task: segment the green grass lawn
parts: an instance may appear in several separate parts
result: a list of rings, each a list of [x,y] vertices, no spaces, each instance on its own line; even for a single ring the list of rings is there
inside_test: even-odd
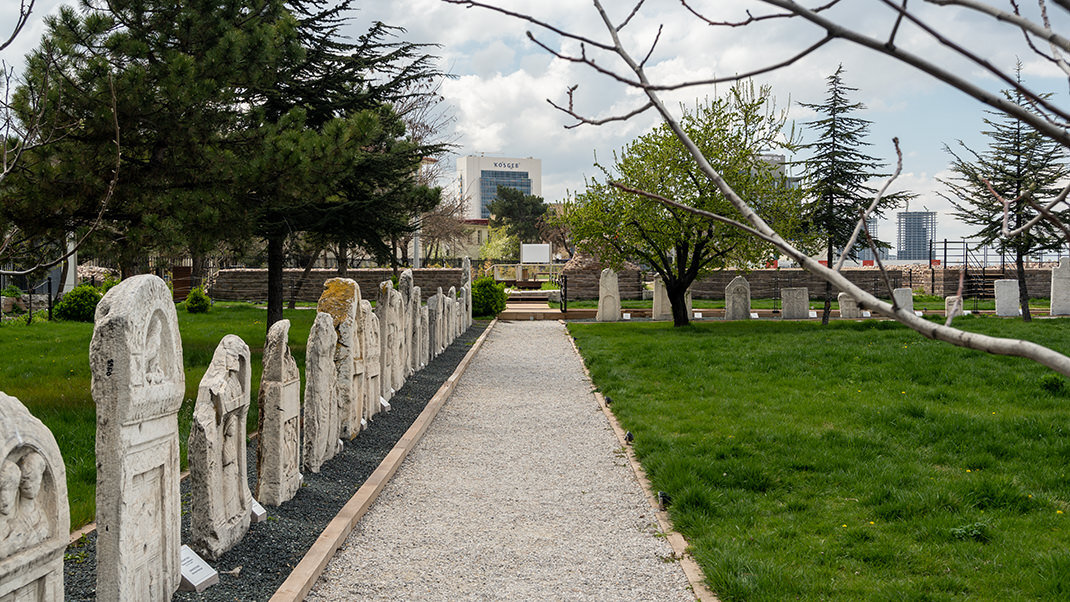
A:
[[[819,324],[768,322],[699,324],[677,329],[666,323],[569,324],[597,386],[612,399],[612,410],[635,437],[634,448],[656,488],[672,495],[671,515],[678,530],[687,537],[713,591],[723,600],[834,600],[1070,599],[1070,382],[1027,360],[981,354],[925,339],[890,321]],[[964,329],[1037,341],[1070,353],[1070,320],[1021,321],[970,317],[958,320]]]
[[[943,311],[945,307],[943,298],[931,295],[915,295],[914,304],[915,310],[938,310]],[[984,300],[966,299],[964,305],[965,310],[995,310],[994,300],[990,299]],[[726,306],[724,300],[693,299],[693,309],[722,309]],[[652,308],[653,300],[621,300],[623,309]],[[598,299],[569,300],[568,305],[570,309],[597,308]],[[752,309],[773,309],[775,304],[779,308],[779,300],[767,299],[752,299],[751,305]],[[1030,299],[1030,308],[1047,310],[1050,306],[1050,299]],[[824,300],[811,297],[809,305],[812,310],[821,310],[824,306]],[[554,302],[548,304],[554,308],[559,308],[561,304]],[[838,309],[838,301],[833,301],[831,305],[833,309]]]
[[[95,408],[90,389],[91,377],[88,354],[93,324],[71,322],[36,322],[30,326],[19,321],[4,323],[0,328],[0,390],[18,399],[54,433],[66,465],[72,529],[93,521],[95,510]],[[206,371],[216,347],[225,334],[237,334],[250,346],[252,357],[252,399],[248,422],[248,430],[255,430],[257,423],[256,397],[262,370],[266,310],[242,303],[217,303],[208,314],[190,314],[180,309],[177,315],[182,339],[186,392],[179,418],[180,439],[184,468],[186,441],[199,382]],[[291,320],[290,347],[303,375],[305,347],[315,312],[308,310],[286,311],[285,317]]]

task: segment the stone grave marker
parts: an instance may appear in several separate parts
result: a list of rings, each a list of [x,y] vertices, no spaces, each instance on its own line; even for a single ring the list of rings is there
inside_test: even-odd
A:
[[[284,319],[273,324],[269,330],[263,354],[263,368],[258,397],[258,415],[257,480],[255,497],[260,503],[270,506],[278,506],[294,497],[302,482],[300,470],[300,429],[301,407],[299,370],[288,345],[289,320]]]
[[[181,343],[174,303],[166,283],[154,275],[139,275],[126,279],[108,291],[98,304],[90,350],[93,395],[97,408],[96,454],[97,598],[101,600],[135,600],[147,602],[170,600],[180,583],[180,464],[177,415],[185,393]]]
[[[303,412],[303,468],[317,474],[322,465],[339,451],[339,438],[338,407],[334,397],[336,389],[335,383],[336,371],[334,360],[337,337],[333,316],[324,312],[318,312],[311,328],[306,348],[306,379]]]
[[[412,351],[411,347],[412,335],[412,305],[414,284],[412,269],[405,269],[399,277],[399,285],[398,289],[402,302],[399,317],[400,334],[398,344],[399,357],[403,378],[406,379],[412,372],[411,364],[412,360]]]
[[[362,312],[365,318],[365,331],[367,335],[368,349],[367,374],[368,374],[366,400],[368,416],[373,416],[381,411],[389,409],[389,405],[382,396],[382,364],[380,355],[381,351],[381,331],[379,318],[371,308],[370,302],[364,301],[362,305]]]
[[[464,290],[465,324],[465,330],[472,326],[473,321],[472,314],[472,286],[473,282],[471,276],[471,259],[466,255],[462,260],[462,272],[461,276],[462,288]]]
[[[317,311],[331,315],[337,336],[334,359],[336,372],[334,397],[337,409],[339,431],[338,436],[344,439],[352,439],[359,434],[361,427],[363,400],[361,383],[364,372],[363,367],[358,371],[361,344],[357,322],[357,313],[361,298],[359,287],[354,280],[346,278],[333,278],[326,281],[317,306]]]
[[[841,292],[837,297],[839,306],[840,318],[847,319],[858,319],[862,318],[862,314],[856,299],[847,293]]]
[[[455,287],[450,287],[448,294],[448,297],[451,302],[451,311],[449,315],[450,334],[449,339],[451,343],[456,337],[459,331],[459,325],[457,321],[458,309],[458,299]]]
[[[995,307],[996,315],[1002,317],[1016,317],[1020,315],[1019,284],[1017,279],[1001,279],[994,282],[995,296]]]
[[[1050,315],[1054,316],[1061,315],[1070,315],[1070,257],[1060,257],[1058,266],[1052,269],[1051,278],[1051,298]]]
[[[429,334],[430,330],[429,321],[429,308],[425,306],[420,308],[420,354],[422,363],[421,367],[425,367],[430,360],[429,355],[430,344],[429,343]]]
[[[667,291],[663,280],[660,275],[654,277],[652,320],[673,320],[671,304],[667,295]]]
[[[908,312],[914,312],[913,299],[913,292],[911,288],[905,287],[893,289],[893,298],[896,306]]]
[[[945,317],[955,317],[963,315],[963,297],[959,295],[945,297]]]
[[[390,315],[391,320],[390,331],[392,338],[391,345],[392,351],[390,364],[392,372],[392,387],[395,392],[403,387],[406,380],[406,373],[404,353],[405,341],[410,338],[405,329],[409,312],[406,307],[400,291],[395,290],[390,293],[391,308]]]
[[[621,308],[618,278],[617,274],[609,268],[604,268],[600,274],[599,287],[599,296],[598,307],[596,315],[596,320],[600,322],[608,322],[621,320]]]
[[[726,307],[725,312],[725,320],[745,320],[750,319],[750,308],[751,300],[749,283],[743,276],[736,276],[728,285],[725,290]]]
[[[32,415],[19,400],[0,392],[0,600],[15,602],[61,602],[64,598],[64,555],[69,539],[70,522],[65,467],[60,451],[53,435],[41,421]]]
[[[781,294],[782,306],[781,315],[782,319],[796,320],[809,318],[809,306],[808,289],[804,287],[781,288]]]
[[[378,319],[380,348],[379,354],[380,366],[380,397],[388,402],[394,393],[392,378],[393,380],[392,356],[391,321],[390,313],[391,303],[390,294],[393,290],[392,281],[382,281],[379,286],[379,293],[374,311]]]
[[[241,540],[249,529],[252,497],[248,484],[246,445],[246,424],[251,395],[250,349],[239,336],[226,335],[217,347],[207,370],[199,386],[188,442],[190,491],[191,549],[209,560],[217,559]]]
[[[414,285],[412,295],[410,322],[412,326],[411,331],[411,336],[410,347],[412,351],[410,357],[410,370],[414,373],[419,370],[425,365],[426,361],[423,356],[420,342],[422,329],[421,317],[422,305],[422,291],[420,287]]]

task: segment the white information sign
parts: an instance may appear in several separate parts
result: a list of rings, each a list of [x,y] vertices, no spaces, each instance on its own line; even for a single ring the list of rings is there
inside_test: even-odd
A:
[[[193,591],[199,593],[213,585],[218,584],[219,580],[218,573],[187,545],[182,545],[180,553],[181,576],[180,591]]]

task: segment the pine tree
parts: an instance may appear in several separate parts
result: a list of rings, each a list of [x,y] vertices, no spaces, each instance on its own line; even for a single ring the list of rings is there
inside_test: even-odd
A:
[[[960,141],[961,153],[945,146],[945,150],[952,156],[951,170],[956,176],[940,181],[949,189],[947,194],[940,194],[954,205],[954,215],[968,224],[980,227],[974,235],[984,244],[996,243],[1001,251],[1014,253],[1019,288],[1020,304],[1024,321],[1031,321],[1024,260],[1029,254],[1066,247],[1066,241],[1061,230],[1052,222],[1042,219],[1028,230],[1009,239],[1002,236],[1004,205],[989,190],[988,185],[1010,203],[1008,225],[1011,230],[1021,227],[1039,214],[1028,202],[1027,197],[1044,204],[1060,192],[1070,171],[1066,162],[1067,154],[1063,147],[1018,120],[1001,113],[986,111],[991,117],[984,117],[984,123],[989,129],[981,131],[989,140],[986,150],[975,151]],[[1019,91],[1003,91],[1007,98],[1024,106],[1031,106]],[[1064,222],[1070,218],[1070,210],[1052,210]]]
[[[870,204],[877,191],[865,183],[886,174],[879,173],[883,165],[880,159],[866,154],[862,149],[870,144],[865,141],[871,122],[851,115],[866,108],[861,102],[849,102],[848,93],[858,91],[844,84],[842,76],[844,70],[841,64],[833,75],[827,76],[827,99],[821,104],[800,103],[805,107],[815,110],[824,117],[806,123],[806,127],[818,133],[818,141],[802,146],[814,153],[806,160],[804,179],[809,199],[806,210],[808,224],[826,245],[826,259],[829,266],[834,265],[836,251],[852,257],[869,245],[863,235],[852,249],[845,249],[863,210]],[[902,193],[884,196],[872,215],[880,216],[883,210],[893,207],[909,196]],[[831,309],[831,284],[826,282],[824,311],[821,322],[827,325]]]

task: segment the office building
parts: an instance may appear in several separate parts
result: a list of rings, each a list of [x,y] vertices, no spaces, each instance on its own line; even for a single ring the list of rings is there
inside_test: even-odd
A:
[[[929,261],[930,257],[930,243],[935,239],[936,231],[936,212],[926,211],[905,211],[898,214],[897,260]]]
[[[541,160],[533,158],[516,158],[477,156],[471,155],[458,159],[457,166],[460,192],[467,200],[465,219],[489,219],[488,205],[496,199],[498,186],[513,188],[530,195],[542,196],[541,167]]]

